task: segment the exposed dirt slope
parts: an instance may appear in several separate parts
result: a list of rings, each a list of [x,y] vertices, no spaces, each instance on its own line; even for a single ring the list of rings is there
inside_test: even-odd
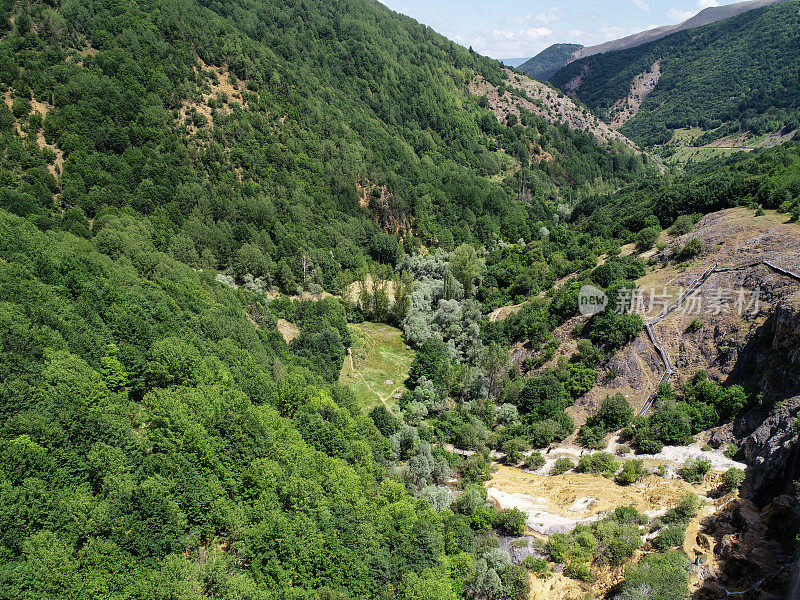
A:
[[[613,142],[621,142],[635,149],[635,144],[600,120],[588,109],[580,106],[571,98],[543,83],[521,74],[507,70],[509,77],[505,86],[510,86],[525,93],[525,98],[506,92],[501,96],[498,89],[480,76],[469,83],[469,92],[477,96],[486,96],[490,108],[501,122],[505,122],[511,113],[519,116],[521,107],[554,124],[562,123],[574,130],[586,131],[603,143]]]
[[[612,129],[617,130],[621,128],[625,123],[636,115],[641,107],[644,100],[657,85],[661,75],[661,61],[659,60],[653,64],[649,70],[642,73],[635,78],[631,85],[630,91],[627,97],[619,100],[613,105],[610,111],[611,121],[610,125]]]

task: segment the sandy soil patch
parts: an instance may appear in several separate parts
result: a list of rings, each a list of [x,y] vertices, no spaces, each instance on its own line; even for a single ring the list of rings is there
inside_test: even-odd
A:
[[[570,531],[578,524],[592,522],[602,517],[604,513],[620,506],[633,506],[641,512],[652,515],[676,505],[682,496],[691,493],[703,495],[708,492],[707,486],[696,486],[679,479],[668,479],[651,475],[630,486],[618,486],[613,480],[600,476],[572,472],[557,476],[532,474],[513,468],[500,466],[491,481],[487,483],[489,499],[501,508],[518,508],[528,515],[528,527],[534,532],[544,535]]]

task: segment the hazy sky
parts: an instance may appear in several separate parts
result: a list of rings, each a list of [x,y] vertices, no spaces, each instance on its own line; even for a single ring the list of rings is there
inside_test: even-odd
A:
[[[592,45],[658,26],[681,22],[707,7],[734,3],[736,0],[489,0],[380,0],[387,6],[412,17],[465,46],[472,46],[476,51],[497,59],[532,56],[553,43],[566,42]]]

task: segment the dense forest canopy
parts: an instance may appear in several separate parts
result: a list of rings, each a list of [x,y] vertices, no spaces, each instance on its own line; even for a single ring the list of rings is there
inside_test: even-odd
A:
[[[259,3],[138,2],[131,0],[112,5],[67,1],[61,4],[3,2],[0,81],[6,100],[0,109],[4,145],[0,194],[4,207],[24,216],[37,215],[40,226],[83,229],[108,207],[129,208],[150,216],[157,227],[156,247],[194,266],[247,272],[292,292],[296,284],[335,291],[338,274],[372,259],[394,263],[401,240],[409,251],[421,244],[451,248],[462,242],[532,239],[539,229],[531,225],[551,218],[554,200],[600,182],[630,181],[646,169],[631,150],[601,148],[587,134],[549,125],[531,114],[515,125],[500,124],[465,88],[476,73],[499,85],[504,75],[498,64],[475,54],[375,2]],[[539,165],[530,158],[535,145],[554,158]],[[525,180],[526,196],[519,201],[521,180]]]
[[[479,75],[501,94],[523,94],[505,86],[501,66],[370,0],[234,0],[0,1],[0,444],[0,598],[250,599],[524,600],[530,573],[549,569],[544,558],[514,565],[500,542],[525,533],[525,513],[491,507],[483,484],[491,475],[493,450],[509,464],[540,464],[541,450],[570,436],[577,427],[566,409],[595,386],[601,367],[644,329],[641,317],[610,309],[575,329],[576,351],[556,361],[555,329],[577,316],[580,286],[591,283],[612,295],[632,288],[648,267],[636,256],[619,257],[621,243],[658,238],[661,228],[710,210],[757,201],[798,217],[798,143],[739,162],[716,163],[693,175],[663,175],[647,156],[524,112],[501,118],[467,88]],[[596,447],[609,432],[626,427],[640,449],[688,439],[697,427],[731,418],[750,399],[698,376],[686,390],[663,390],[665,410],[639,421],[624,398],[609,398],[578,434],[582,444]],[[396,403],[378,402],[367,414],[338,379],[354,337],[349,324],[367,319],[397,326],[414,357]],[[577,579],[591,577],[590,565],[621,565],[640,548],[646,517],[626,506],[540,549]],[[659,553],[631,569],[621,592],[634,597],[652,586],[681,595],[688,575],[682,555]],[[606,473],[621,465],[601,454],[579,462],[581,472]],[[520,309],[504,321],[490,321],[489,312],[515,302]],[[508,347],[525,344],[531,355],[512,365]],[[643,474],[635,461],[618,477],[629,485]],[[685,525],[697,507],[688,502],[674,522]],[[282,320],[298,329],[289,342],[278,328]],[[675,414],[686,427],[676,433],[664,425]],[[651,566],[668,570],[659,582],[648,575]]]
[[[605,53],[578,60],[561,69],[551,80],[561,88],[578,77],[581,82],[576,95],[605,120],[616,101],[628,97],[634,77],[649,71],[659,60],[661,73],[658,83],[645,99],[638,113],[622,127],[620,131],[641,145],[650,146],[670,141],[673,129],[698,127],[715,132],[704,139],[708,141],[741,131],[759,134],[797,130],[800,120],[800,3],[793,1],[748,12],[742,15],[706,26],[680,32],[632,49]]]

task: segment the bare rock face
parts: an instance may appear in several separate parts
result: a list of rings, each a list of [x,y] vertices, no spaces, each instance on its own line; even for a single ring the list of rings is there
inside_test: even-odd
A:
[[[800,395],[779,404],[757,429],[745,439],[743,447],[748,464],[752,473],[752,498],[758,505],[787,490],[800,473],[798,461],[798,450],[800,439],[795,424],[800,408]]]
[[[790,364],[800,366],[800,294],[795,294],[779,304],[775,315],[773,351],[785,353]]]

